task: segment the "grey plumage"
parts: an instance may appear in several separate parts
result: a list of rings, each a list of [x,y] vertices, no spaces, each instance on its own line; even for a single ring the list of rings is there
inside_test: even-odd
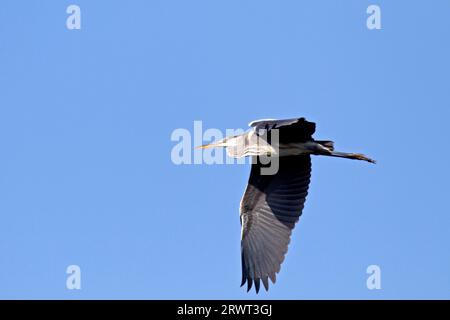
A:
[[[269,287],[269,279],[274,283],[288,249],[291,234],[303,210],[309,186],[311,174],[311,155],[338,157],[364,161],[375,163],[375,161],[359,153],[347,153],[334,151],[334,141],[322,140],[315,140],[312,136],[315,131],[315,123],[307,121],[303,118],[280,120],[260,120],[251,122],[249,131],[241,135],[226,138],[222,140],[202,147],[225,147],[229,156],[236,157],[252,156],[253,160],[249,180],[240,205],[241,235],[241,251],[242,279],[241,286],[247,284],[247,292],[251,289],[254,283],[256,292],[259,293],[261,281],[267,291]],[[278,169],[275,174],[269,175],[262,174],[263,165],[260,159],[269,155],[278,159]]]
[[[275,283],[275,274],[280,271],[281,264],[288,249],[291,233],[302,212],[308,191],[311,171],[311,160],[309,155],[299,155],[280,158],[279,169],[277,175],[260,175],[261,164],[258,162],[252,165],[249,181],[240,206],[242,230],[241,242],[242,264],[242,286],[247,282],[249,290],[254,280],[257,293],[259,290],[259,280],[263,280],[264,286],[268,291],[268,277]]]

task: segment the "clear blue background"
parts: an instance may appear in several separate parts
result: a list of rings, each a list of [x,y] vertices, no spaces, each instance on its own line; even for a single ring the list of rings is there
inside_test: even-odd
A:
[[[450,104],[450,26],[448,1],[271,1],[267,0],[111,1],[9,1],[2,1],[0,9],[0,298],[144,298],[249,298],[292,299],[327,298],[450,298],[449,128]],[[316,138],[335,140],[338,150],[364,152],[378,160],[378,165],[332,158],[314,158],[312,183],[304,213],[293,234],[291,245],[276,285],[256,296],[241,287],[239,202],[250,171],[247,165],[174,165],[170,159],[172,131],[178,127],[192,130],[193,120],[202,120],[205,128],[244,128],[251,119],[304,116],[317,123]],[[366,29],[366,9],[372,2],[382,6],[382,31]],[[82,30],[66,30],[66,7],[74,2],[82,8]],[[366,268],[373,263],[382,267],[382,290],[366,289]],[[82,290],[66,290],[67,265],[78,264],[82,270]]]

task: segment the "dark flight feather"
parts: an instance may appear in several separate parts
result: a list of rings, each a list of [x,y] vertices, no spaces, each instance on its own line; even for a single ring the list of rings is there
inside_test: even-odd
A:
[[[281,143],[304,142],[313,140],[312,135],[314,134],[316,125],[312,122],[305,120],[305,118],[293,118],[295,119],[277,120],[262,120],[253,122],[249,125],[254,128],[255,132],[258,134],[268,134],[268,141],[270,141],[270,131],[274,129],[279,130],[279,142]]]
[[[242,286],[247,282],[247,290],[251,289],[254,281],[257,294],[260,288],[260,280],[262,280],[265,289],[268,290],[269,285],[268,278],[275,284],[276,276],[287,252],[291,233],[302,212],[308,191],[311,173],[311,160],[309,155],[300,155],[298,156],[288,156],[279,158],[279,171],[274,175],[261,175],[262,166],[258,160],[252,166],[248,185],[241,202],[241,217],[242,231],[241,248],[242,270]]]

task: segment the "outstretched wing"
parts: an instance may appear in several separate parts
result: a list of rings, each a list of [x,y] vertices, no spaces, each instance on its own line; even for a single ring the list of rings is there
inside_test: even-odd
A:
[[[242,270],[242,281],[241,286],[247,282],[247,292],[251,289],[253,281],[258,294],[261,280],[267,291],[269,286],[268,277],[274,284],[288,248],[291,233],[302,212],[307,194],[311,172],[311,160],[309,155],[279,157],[279,171],[274,175],[261,175],[261,167],[260,163],[253,164],[248,184],[241,202],[241,223],[242,227],[241,248]]]
[[[279,130],[280,134],[280,142],[283,143],[300,142],[304,142],[312,140],[312,136],[315,131],[315,123],[305,120],[305,118],[292,118],[294,119],[274,120],[259,120],[251,122],[249,126],[254,128],[255,132],[259,133],[261,130],[262,132],[269,131],[275,129]]]

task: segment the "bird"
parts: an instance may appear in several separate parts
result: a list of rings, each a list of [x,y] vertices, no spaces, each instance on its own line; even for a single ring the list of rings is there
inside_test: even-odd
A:
[[[228,155],[235,158],[252,157],[250,176],[240,203],[242,286],[247,283],[247,293],[251,290],[253,283],[257,294],[260,290],[261,281],[267,292],[269,288],[269,278],[274,285],[288,249],[291,234],[302,213],[305,203],[311,178],[311,155],[335,157],[366,161],[370,163],[377,163],[372,159],[360,153],[349,153],[334,151],[334,141],[322,140],[316,140],[312,137],[316,128],[316,123],[307,121],[304,117],[280,120],[272,119],[255,120],[249,123],[250,129],[243,134],[227,137],[218,141],[197,147],[202,149],[216,147],[222,147],[226,149]],[[263,170],[268,171],[270,162],[277,162],[277,168],[268,173]]]

